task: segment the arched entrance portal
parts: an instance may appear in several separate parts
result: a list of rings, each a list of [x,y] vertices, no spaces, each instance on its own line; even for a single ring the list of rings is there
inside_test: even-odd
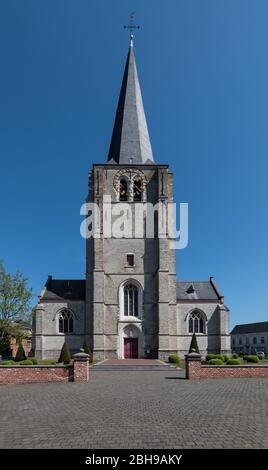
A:
[[[143,357],[144,351],[142,332],[139,325],[137,326],[133,324],[129,324],[129,325],[122,327],[121,331],[119,335],[119,346],[118,357],[124,359],[134,359],[138,358]]]

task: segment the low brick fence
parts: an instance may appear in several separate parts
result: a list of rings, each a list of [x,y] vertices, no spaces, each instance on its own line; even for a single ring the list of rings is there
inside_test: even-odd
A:
[[[185,356],[186,362],[186,378],[191,380],[196,379],[221,378],[241,378],[245,377],[264,378],[268,378],[268,366],[260,365],[223,365],[219,366],[207,365],[201,365],[201,355],[195,353],[191,353]]]
[[[30,366],[0,366],[0,384],[19,384],[23,383],[46,382],[68,382],[71,378],[73,374],[73,366]]]
[[[74,355],[74,361],[72,365],[57,365],[53,366],[37,365],[0,366],[0,384],[20,384],[31,383],[54,382],[87,382],[89,379],[89,356],[84,353],[79,353]]]

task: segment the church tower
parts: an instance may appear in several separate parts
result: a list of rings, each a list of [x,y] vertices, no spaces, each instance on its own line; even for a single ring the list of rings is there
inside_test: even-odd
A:
[[[107,358],[163,358],[178,350],[177,339],[175,250],[170,249],[170,240],[167,235],[166,223],[159,228],[157,207],[165,208],[169,202],[173,202],[173,175],[166,164],[158,164],[154,160],[146,121],[134,53],[132,34],[124,72],[107,162],[100,164],[94,164],[89,174],[89,189],[88,202],[96,204],[98,208],[94,220],[95,236],[87,239],[86,304],[86,312],[88,339],[96,360]]]
[[[153,358],[166,359],[173,353],[183,357],[189,350],[193,333],[197,336],[199,349],[203,357],[210,353],[230,353],[229,310],[212,276],[204,281],[176,281],[175,252],[173,235],[170,231],[171,214],[170,207],[173,202],[173,176],[168,166],[154,161],[143,105],[134,54],[132,33],[130,42],[107,160],[101,164],[94,164],[89,174],[89,188],[87,202],[87,216],[83,223],[83,234],[86,238],[86,279],[56,279],[50,274],[39,296],[33,319],[33,352],[36,357],[44,359],[58,358],[65,341],[73,355],[87,342],[93,352],[95,361],[112,358]]]

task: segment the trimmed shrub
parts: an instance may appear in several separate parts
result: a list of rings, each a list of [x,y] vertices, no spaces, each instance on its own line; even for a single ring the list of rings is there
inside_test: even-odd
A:
[[[175,354],[173,354],[168,357],[168,361],[171,363],[177,364],[181,364],[179,363],[181,362],[179,357]]]
[[[223,362],[225,362],[225,356],[220,354],[208,354],[206,357],[206,361],[208,362],[212,359],[218,359],[222,361]]]
[[[218,359],[210,359],[208,363],[210,365],[223,365],[224,363],[222,360]]]
[[[85,341],[83,345],[84,352],[90,356],[89,360],[91,360],[92,356],[92,353],[87,342]]]
[[[16,364],[15,361],[11,360],[8,360],[0,362],[0,366],[4,365],[2,366],[14,365]]]
[[[224,359],[224,362],[228,362],[229,358],[230,359],[229,355],[224,354],[222,355]]]
[[[194,349],[196,353],[200,354],[200,351],[198,345],[197,339],[195,333],[193,333],[190,346],[189,351],[190,352]]]
[[[259,360],[263,360],[264,359],[263,355],[259,355],[259,353],[257,356]]]
[[[233,353],[232,355],[232,359],[236,359],[240,356],[236,353]]]
[[[33,365],[33,362],[29,359],[25,359],[27,360],[20,361],[19,364],[20,365]]]
[[[226,356],[222,354],[217,354],[216,357],[216,359],[219,359],[223,361],[224,363],[225,361]]]
[[[215,359],[216,357],[215,356],[217,355],[213,354],[209,354],[206,356],[206,360],[207,362],[211,360],[211,359]]]
[[[259,361],[259,359],[257,355],[247,355],[249,356],[244,356],[243,359],[248,362],[251,363],[258,363]]]
[[[241,365],[241,363],[239,359],[235,358],[231,359],[230,358],[227,362],[227,365]]]
[[[26,360],[26,357],[24,349],[22,345],[20,344],[17,351],[15,359],[16,362],[20,362],[21,361]]]
[[[71,361],[71,357],[69,349],[67,343],[65,342],[62,347],[60,355],[58,362],[60,363],[69,364]]]
[[[33,365],[37,365],[38,363],[38,359],[34,357],[32,357],[27,359],[30,359]]]

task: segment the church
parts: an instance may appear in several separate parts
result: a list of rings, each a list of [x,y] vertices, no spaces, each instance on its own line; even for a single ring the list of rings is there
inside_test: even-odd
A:
[[[125,207],[131,207],[131,216],[139,226],[146,227],[146,209],[135,211],[149,203],[154,207],[159,204],[166,205],[173,202],[173,175],[168,164],[155,163],[150,141],[134,54],[132,33],[130,41],[107,161],[101,164],[93,164],[89,177],[87,202],[96,204],[100,208],[97,226],[97,236],[86,238],[86,279],[55,279],[49,275],[38,299],[33,320],[33,347],[35,356],[42,359],[58,358],[62,345],[66,341],[72,353],[78,352],[86,341],[93,353],[94,361],[109,358],[153,358],[166,359],[171,354],[183,355],[188,352],[192,336],[195,331],[201,354],[230,352],[229,310],[213,278],[202,281],[182,281],[176,279],[176,250],[172,248],[171,237],[160,234],[158,218],[154,217],[153,235],[146,237],[146,228],[137,234],[131,230],[128,236],[106,236],[105,227],[104,201],[108,198],[115,213]]]

